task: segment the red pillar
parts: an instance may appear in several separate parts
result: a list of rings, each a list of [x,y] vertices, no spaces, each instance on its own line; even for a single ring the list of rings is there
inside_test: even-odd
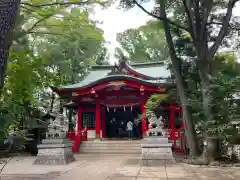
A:
[[[82,110],[79,106],[78,108],[78,118],[77,122],[78,120],[77,125],[77,132],[79,133],[82,129]]]
[[[169,128],[171,132],[170,135],[170,139],[173,140],[174,144],[174,152],[176,149],[176,144],[175,129],[175,106],[172,104],[170,104],[169,109],[169,126],[170,126]]]
[[[101,113],[100,104],[98,101],[96,104],[96,125],[95,123],[96,137],[98,139],[100,139],[100,135],[101,121]]]
[[[146,106],[145,108],[146,101],[142,101],[141,106],[142,120],[142,135],[145,136],[146,135],[147,127],[146,111]]]
[[[101,127],[102,131],[102,137],[105,138],[106,138],[106,111],[104,107],[102,110],[102,129]]]
[[[175,128],[175,106],[172,104],[170,104],[169,109],[169,129],[174,130]]]

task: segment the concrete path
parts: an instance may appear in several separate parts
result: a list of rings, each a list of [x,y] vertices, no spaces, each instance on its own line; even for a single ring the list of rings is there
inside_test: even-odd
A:
[[[4,169],[1,175],[1,180],[38,180],[42,179],[49,180],[151,180],[188,180],[192,179],[201,180],[240,180],[240,168],[234,167],[222,168],[224,167],[203,167],[178,163],[173,165],[167,165],[163,163],[158,163],[153,166],[144,166],[140,165],[139,155],[115,155],[117,156],[109,155],[76,155],[76,161],[68,165],[59,166],[31,165],[35,158],[35,157],[25,157],[14,158]]]

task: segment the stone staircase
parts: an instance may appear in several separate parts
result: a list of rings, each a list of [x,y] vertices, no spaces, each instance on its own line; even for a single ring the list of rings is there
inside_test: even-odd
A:
[[[96,141],[84,141],[80,146],[80,153],[85,154],[141,154],[141,140],[135,140],[131,141],[125,140],[110,140],[100,141],[94,140]]]

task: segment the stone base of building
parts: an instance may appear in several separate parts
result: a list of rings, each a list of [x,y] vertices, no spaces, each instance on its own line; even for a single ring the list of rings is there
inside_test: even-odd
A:
[[[52,165],[62,165],[67,164],[74,161],[75,160],[73,154],[73,144],[66,139],[47,139],[43,140],[42,144],[38,145],[38,153],[37,158],[34,162],[33,164]]]

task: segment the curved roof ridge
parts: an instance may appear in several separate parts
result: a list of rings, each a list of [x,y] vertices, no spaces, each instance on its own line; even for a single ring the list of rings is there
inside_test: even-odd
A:
[[[164,65],[164,62],[160,61],[156,62],[152,62],[142,63],[127,63],[126,61],[126,63],[128,66],[137,67],[149,66],[158,65]],[[106,69],[115,67],[117,65],[95,65],[91,66],[92,71],[93,70],[102,69]]]
[[[93,65],[92,67],[91,65],[91,70],[95,70],[104,69],[109,69],[114,67],[114,65]]]
[[[135,81],[141,83],[145,85],[149,85],[158,86],[162,83],[163,83],[167,86],[171,85],[173,83],[165,82],[150,80],[146,80],[134,77],[127,75],[109,75],[111,76],[107,76],[100,79],[96,79],[91,81],[92,82],[84,83],[77,83],[70,85],[62,87],[58,90],[72,90],[88,88],[95,85],[99,83],[101,83],[107,80],[119,80],[123,81],[126,80],[130,80]]]
[[[129,65],[129,66],[136,67],[141,66],[139,67],[147,66],[160,65],[164,65],[164,62],[160,61],[156,62],[152,62],[146,63],[125,63]]]

